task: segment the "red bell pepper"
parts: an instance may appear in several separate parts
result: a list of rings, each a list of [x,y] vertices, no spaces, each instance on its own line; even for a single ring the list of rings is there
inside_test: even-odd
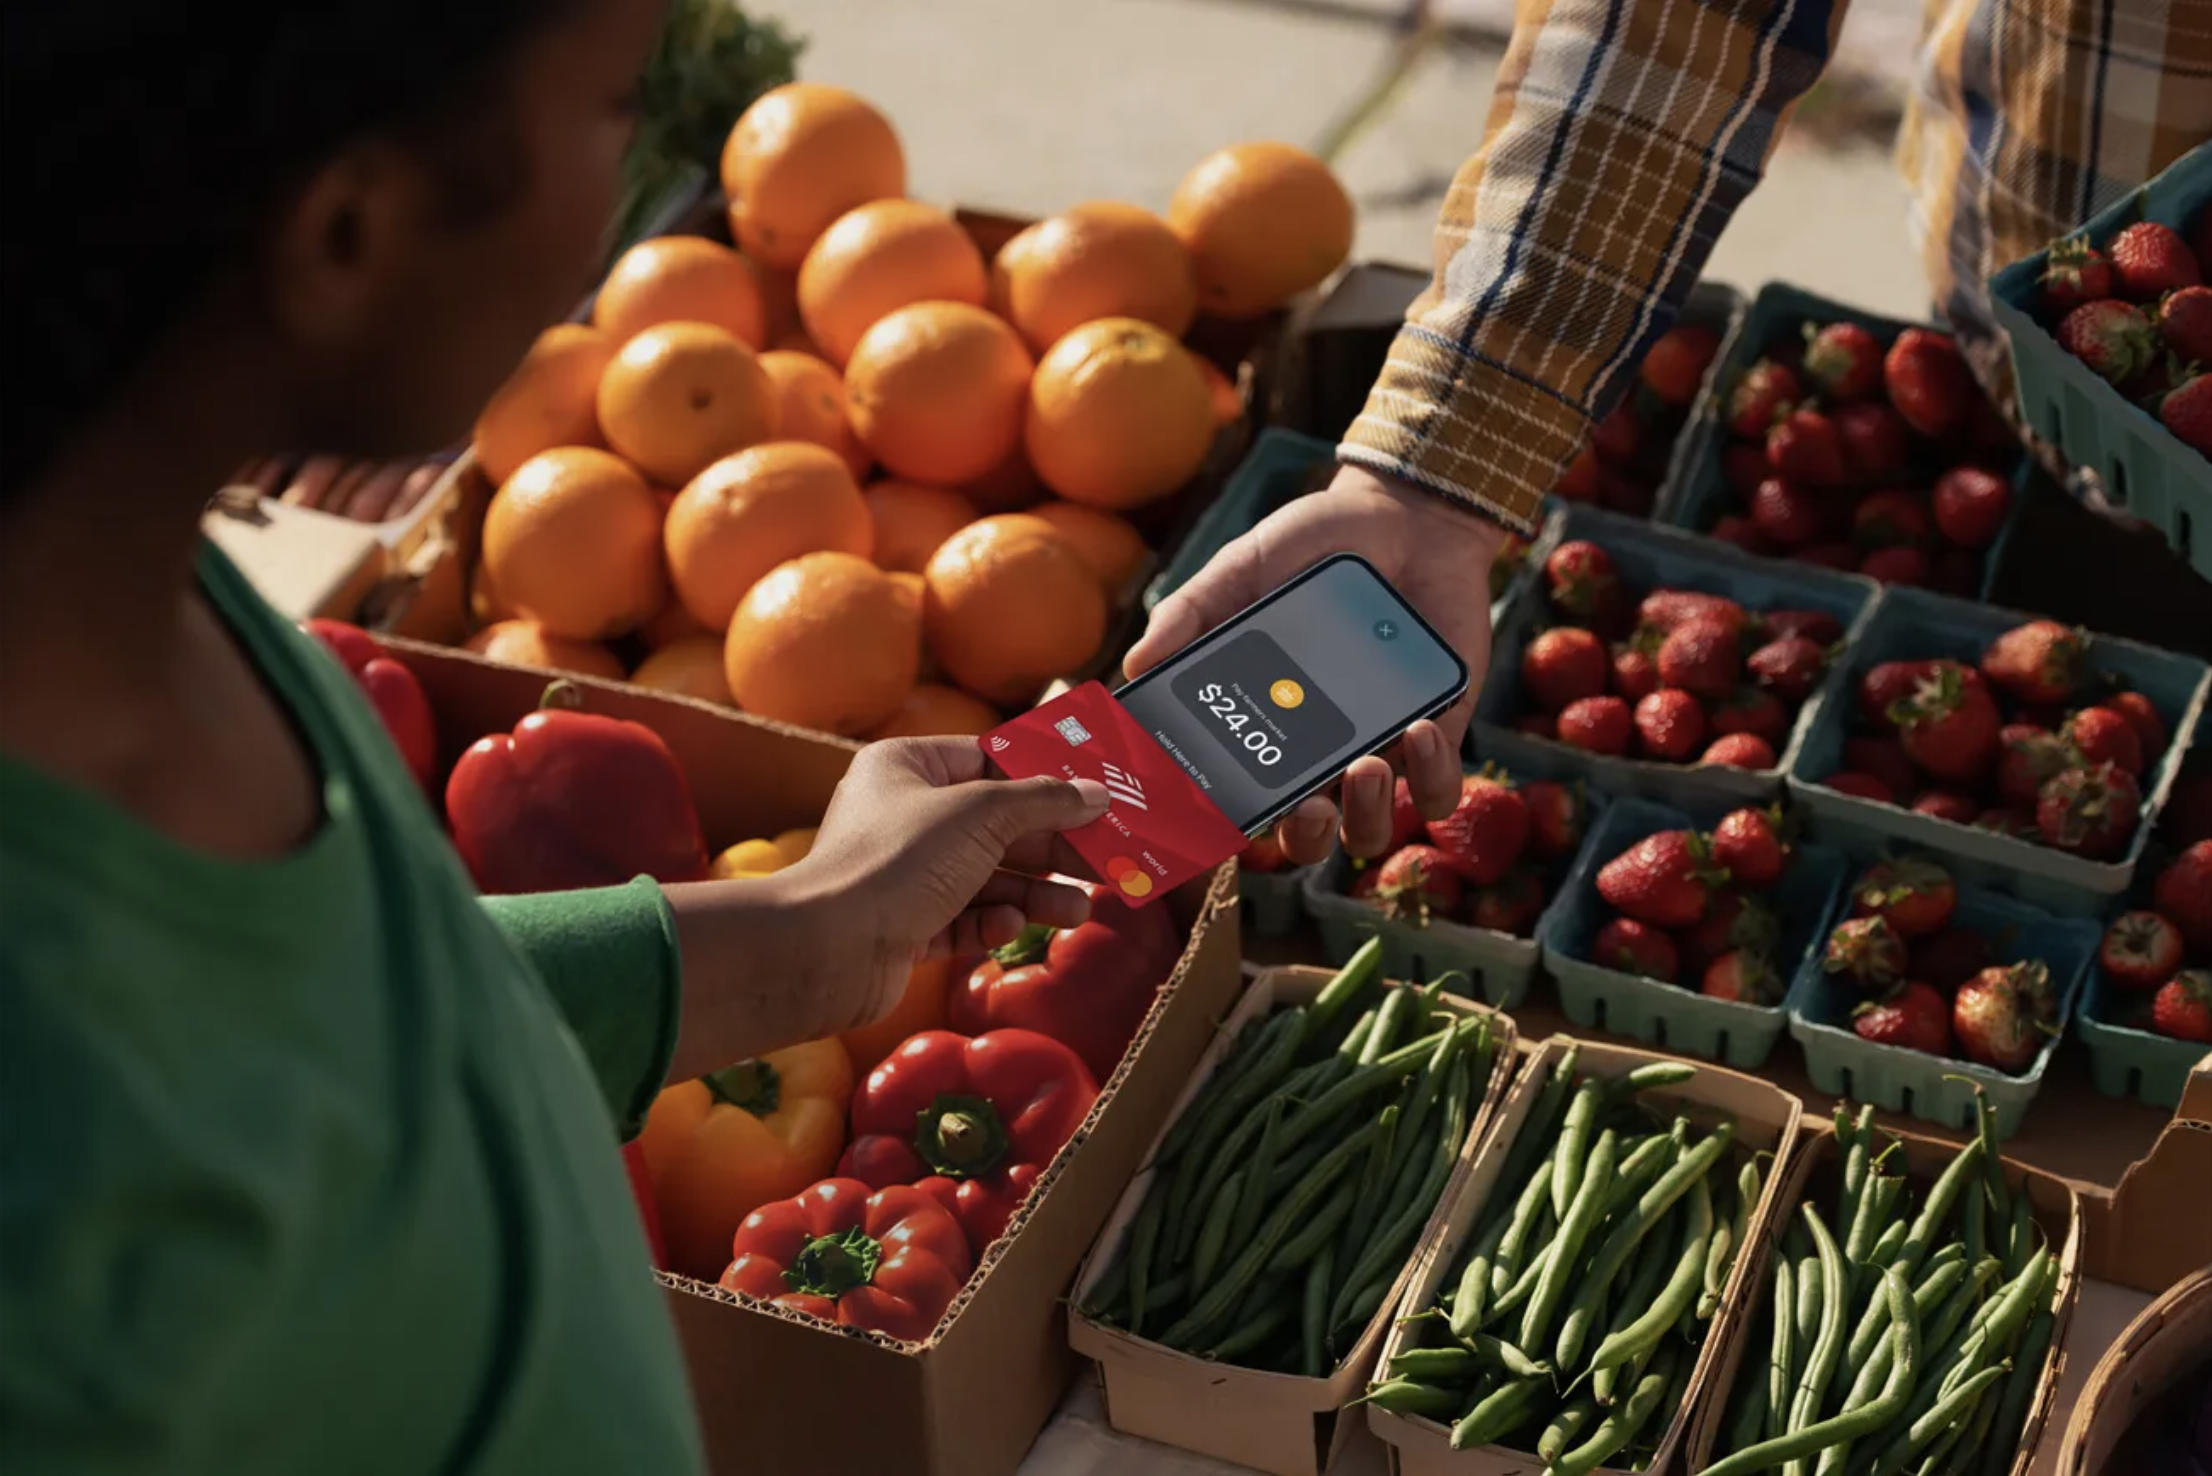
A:
[[[733,1260],[718,1281],[723,1288],[768,1300],[846,1326],[876,1331],[907,1341],[924,1341],[965,1284],[973,1262],[960,1226],[938,1202],[913,1187],[877,1189],[843,1177],[814,1184],[795,1197],[761,1206],[744,1220],[733,1238]]]
[[[682,770],[660,736],[641,724],[576,710],[580,689],[562,680],[549,688],[542,708],[519,721],[511,735],[491,735],[477,741],[462,755],[448,781],[445,801],[454,841],[481,891],[494,895],[621,885],[642,874],[666,883],[699,880],[708,876],[708,859],[701,826]]]
[[[622,1156],[631,1191],[638,1208],[654,1266],[658,1269],[667,1269],[668,1258],[655,1195],[649,1171],[640,1141],[632,1140],[622,1146]]]
[[[854,1138],[838,1165],[838,1173],[876,1187],[910,1183],[944,1204],[960,1222],[976,1255],[1001,1235],[1049,1162],[1084,1120],[1097,1096],[1095,1081],[1073,1049],[1034,1032],[1009,1028],[970,1038],[947,1031],[926,1031],[911,1037],[871,1072],[851,1107]]]
[[[372,635],[353,625],[326,619],[310,619],[302,626],[337,658],[365,693],[409,770],[426,789],[430,786],[438,757],[435,718],[426,694],[413,672],[388,655]]]
[[[1066,931],[1033,926],[977,965],[953,999],[948,1017],[951,1028],[971,1034],[1012,1027],[1041,1033],[1074,1049],[1099,1083],[1110,1078],[1180,956],[1182,941],[1163,907],[1132,908],[1109,889],[1091,887],[1091,920]]]

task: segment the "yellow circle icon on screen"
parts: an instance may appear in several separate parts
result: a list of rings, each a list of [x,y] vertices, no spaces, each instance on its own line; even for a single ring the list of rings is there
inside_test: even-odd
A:
[[[1305,695],[1301,684],[1294,680],[1285,678],[1274,682],[1270,689],[1270,698],[1279,708],[1292,709],[1299,707],[1303,702]]]

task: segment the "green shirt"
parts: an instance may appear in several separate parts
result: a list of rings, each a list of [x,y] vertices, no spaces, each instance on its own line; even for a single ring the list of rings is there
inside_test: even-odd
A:
[[[350,678],[208,550],[203,588],[300,728],[324,779],[325,820],[315,838],[283,860],[245,863],[188,852],[98,797],[0,756],[0,1472],[43,1473],[664,1473],[704,1467],[681,1361],[618,1156],[617,1119],[632,1128],[659,1087],[677,1027],[679,978],[672,920],[653,886],[483,903]]]

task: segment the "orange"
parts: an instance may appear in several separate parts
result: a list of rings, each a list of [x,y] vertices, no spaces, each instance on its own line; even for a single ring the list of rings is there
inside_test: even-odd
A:
[[[476,457],[488,480],[496,486],[506,481],[526,461],[540,452],[564,446],[605,446],[598,419],[597,397],[601,379],[620,342],[596,328],[575,324],[561,324],[545,330],[482,411],[472,433]]]
[[[912,690],[896,715],[870,736],[875,738],[983,735],[1005,720],[996,709],[959,689],[923,681]]]
[[[1197,293],[1189,251],[1161,218],[1130,203],[1104,201],[1081,204],[1025,228],[1002,248],[992,266],[990,305],[1014,324],[1035,352],[1042,354],[1067,333],[1086,322],[1106,317],[1132,317],[1151,322],[1180,339],[1195,317]]]
[[[1144,564],[1149,547],[1130,521],[1116,514],[1075,503],[1053,500],[1037,504],[1023,514],[1049,523],[1098,577],[1110,600],[1126,586]]]
[[[776,391],[780,438],[815,443],[836,453],[856,479],[866,475],[874,459],[851,430],[842,377],[828,362],[809,354],[777,350],[760,355],[760,362]]]
[[[980,516],[976,507],[958,492],[899,480],[883,480],[866,487],[862,493],[873,519],[875,532],[874,562],[888,571],[921,572],[934,552],[948,537]]]
[[[576,640],[595,640],[623,634],[658,612],[668,591],[661,556],[661,508],[652,490],[631,466],[604,450],[564,448],[544,452],[524,464],[495,494],[487,510],[482,531],[482,561],[503,602],[519,615],[536,621],[553,634]]]
[[[767,839],[749,839],[730,847],[715,857],[710,866],[710,877],[714,879],[733,879],[774,874],[794,863],[795,858],[786,855],[775,841]]]
[[[1158,327],[1132,318],[1093,321],[1065,337],[1039,362],[1029,394],[1024,440],[1029,459],[1046,485],[1064,498],[1116,512],[1140,507],[1173,492],[1198,472],[1209,452],[1215,428],[1212,396],[1194,355]]]
[[[904,196],[907,182],[903,152],[890,122],[869,103],[845,89],[800,81],[772,89],[749,105],[728,136],[719,165],[735,241],[748,256],[771,268],[796,269],[816,239],[842,214],[869,201]]]
[[[1212,360],[1194,351],[1192,356],[1206,380],[1209,389],[1216,426],[1231,424],[1242,417],[1244,410],[1241,392],[1237,384]]]
[[[732,620],[725,647],[725,671],[736,703],[752,715],[849,736],[867,734],[891,718],[915,683],[920,656],[920,629],[912,603],[885,573],[855,554],[828,551],[807,554],[777,566],[749,590]]]
[[[1007,457],[983,476],[964,483],[960,490],[983,513],[1019,511],[1037,502],[1044,494],[1044,489],[1029,461],[1026,452],[1018,443]]]
[[[776,436],[776,392],[751,349],[728,331],[706,323],[676,322],[648,328],[625,342],[599,383],[598,415],[609,445],[656,483],[681,487],[715,460]]]
[[[723,640],[711,633],[683,637],[653,652],[630,675],[629,680],[637,686],[723,705],[733,705],[723,668]]]
[[[921,573],[908,571],[887,571],[898,593],[907,602],[919,629],[924,617],[926,594],[926,583]],[[919,680],[932,683],[943,676],[942,670],[925,640],[920,655]]]
[[[767,342],[766,310],[761,287],[750,265],[732,249],[702,237],[677,235],[649,239],[631,247],[615,263],[594,299],[593,323],[620,343],[649,327],[672,322],[702,322],[718,326],[757,350]]]
[[[815,342],[804,332],[803,327],[796,326],[777,336],[771,345],[772,351],[798,353],[827,362],[826,356]]]
[[[620,681],[624,674],[622,664],[611,652],[596,644],[571,640],[550,634],[533,621],[514,619],[488,625],[467,640],[464,649],[505,664],[571,673]]]
[[[1002,320],[976,306],[954,302],[924,302],[896,310],[874,325],[863,337],[846,368],[847,401],[855,432],[896,478],[954,487],[990,474],[1015,451],[1021,439],[1024,410],[1033,363],[1017,334]]]
[[[865,558],[872,552],[873,534],[869,512],[848,469],[831,451],[806,442],[776,441],[757,446],[712,464],[678,494],[665,522],[664,541],[669,571],[676,594],[694,619],[712,631],[725,631],[742,598],[769,569],[804,554],[830,549]]]
[[[899,1003],[883,1020],[844,1033],[840,1038],[846,1047],[857,1079],[864,1081],[869,1073],[908,1038],[924,1031],[945,1028],[954,968],[952,959],[934,958],[915,964]]]
[[[891,311],[922,301],[955,301],[981,306],[988,290],[983,256],[967,233],[945,212],[914,200],[887,199],[860,206],[839,218],[813,245],[800,269],[797,288],[799,311],[807,333],[830,361],[843,366],[864,333]]]
[[[1252,142],[1221,149],[1201,160],[1179,183],[1169,207],[1167,221],[1192,254],[1202,310],[1223,319],[1258,317],[1322,282],[1348,258],[1354,239],[1354,204],[1326,164],[1306,151],[1278,142]]]
[[[926,572],[925,627],[930,647],[953,680],[973,694],[1002,707],[1026,703],[1051,680],[1075,671],[1095,656],[1106,633],[1107,603],[1094,575],[1073,548],[1048,525],[1024,514],[985,517],[952,537],[935,553]]]
[[[659,612],[638,628],[637,636],[648,651],[657,651],[686,638],[704,635],[719,636],[720,632],[711,630],[694,619],[679,599],[672,596]]]
[[[501,598],[487,568],[479,562],[469,582],[469,618],[474,625],[481,627],[514,618],[514,613]]]

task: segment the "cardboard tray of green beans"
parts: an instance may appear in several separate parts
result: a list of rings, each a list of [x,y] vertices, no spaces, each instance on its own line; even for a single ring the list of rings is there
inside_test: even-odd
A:
[[[1689,1432],[1688,1412],[1740,1316],[1749,1258],[1735,1253],[1764,1236],[1798,1131],[1801,1107],[1794,1095],[1752,1076],[1629,1048],[1554,1036],[1532,1050],[1473,1169],[1444,1207],[1445,1225],[1416,1268],[1365,1398],[1372,1430],[1392,1448],[1396,1476],[1525,1476],[1667,1469]]]
[[[1964,1146],[1890,1131],[1866,1108],[1854,1116],[1839,1106],[1835,1125],[1812,1125],[1784,1177],[1779,1210],[1753,1254],[1751,1295],[1702,1397],[1690,1448],[1690,1468],[1714,1476],[1735,1476],[1788,1466],[1818,1476],[1943,1472],[1951,1476],[2022,1476],[2056,1397],[2060,1348],[2075,1299],[2082,1224],[2079,1197],[2068,1182],[2001,1158],[1991,1113]]]
[[[1068,1326],[1071,1346],[1097,1363],[1108,1417],[1114,1429],[1284,1476],[1321,1476],[1358,1422],[1339,1413],[1363,1388],[1406,1280],[1474,1160],[1518,1062],[1510,1018],[1441,991],[1383,981],[1379,941],[1364,948],[1338,973],[1302,968],[1270,970],[1253,983],[1232,1012],[1079,1272]]]

